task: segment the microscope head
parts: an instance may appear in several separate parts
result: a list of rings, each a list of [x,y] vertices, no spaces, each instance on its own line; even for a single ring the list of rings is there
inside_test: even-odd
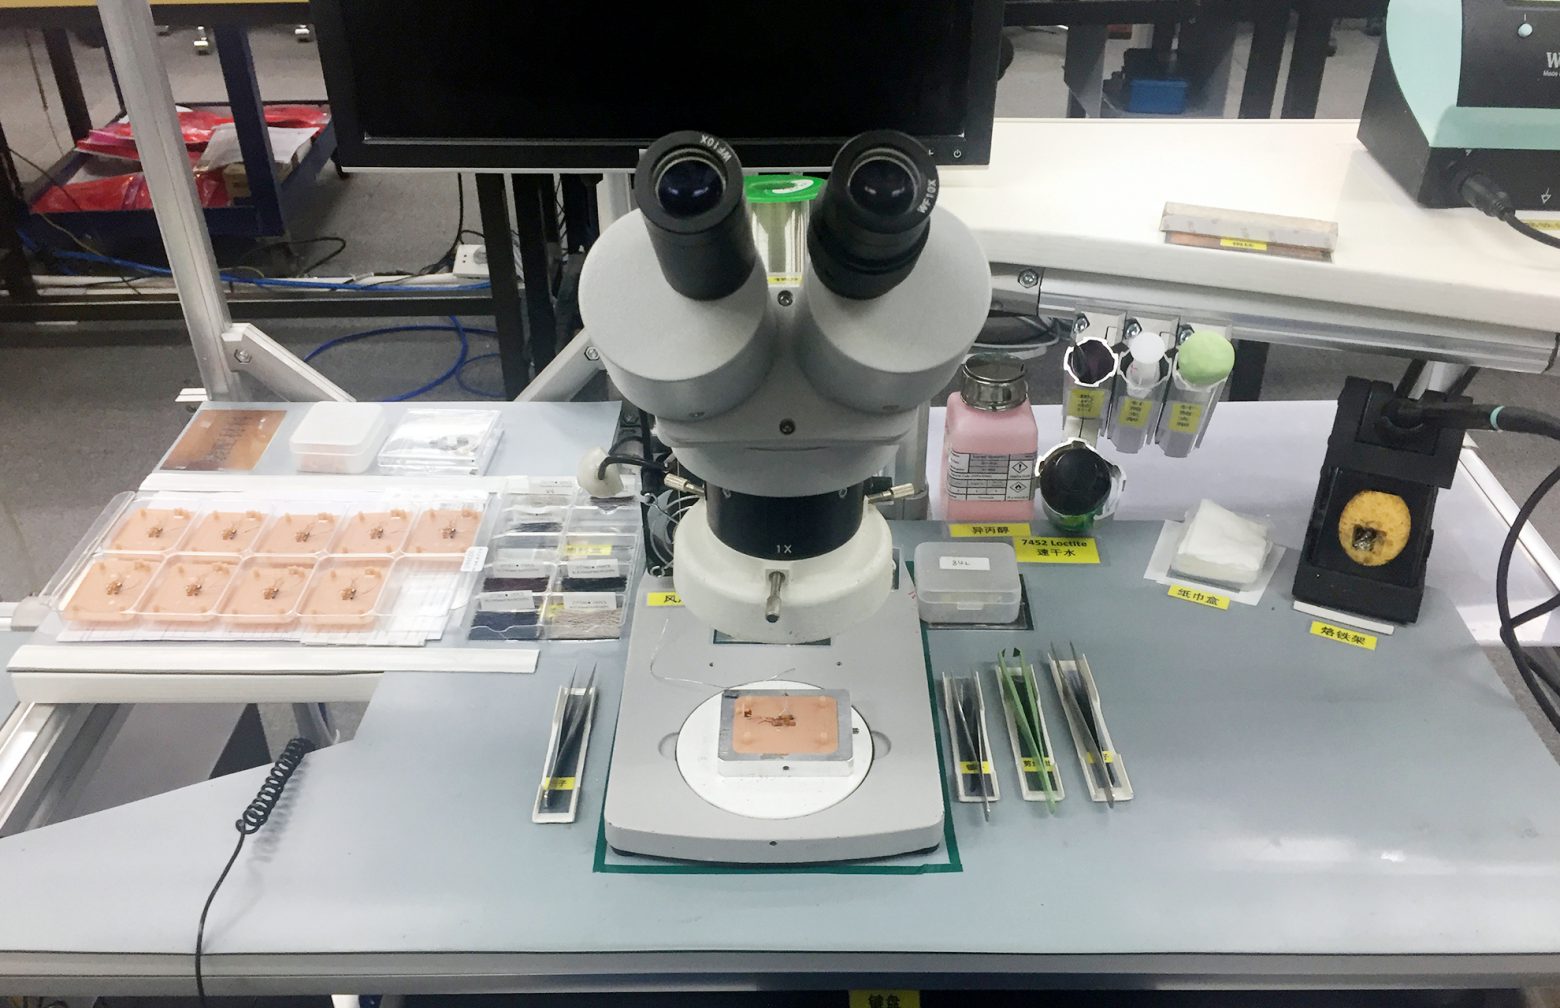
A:
[[[888,526],[867,497],[865,482],[886,468],[921,407],[950,381],[983,324],[990,304],[989,270],[976,240],[955,216],[937,208],[938,170],[920,142],[893,130],[864,133],[842,147],[807,229],[808,262],[800,284],[771,282],[756,254],[739,161],[729,144],[693,130],[664,136],[647,150],[635,175],[637,210],[613,223],[592,248],[581,279],[581,315],[609,374],[625,397],[657,417],[657,435],[704,485],[704,499],[680,517],[675,544],[674,584],[690,612],[742,641],[795,643],[825,639],[871,616],[891,589],[893,566]]]

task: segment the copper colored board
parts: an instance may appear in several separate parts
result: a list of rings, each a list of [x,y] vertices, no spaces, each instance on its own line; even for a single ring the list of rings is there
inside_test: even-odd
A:
[[[734,724],[730,725],[733,751],[746,754],[824,754],[836,752],[840,748],[838,703],[833,696],[801,696],[741,695],[733,707]]]
[[[1267,255],[1315,261],[1331,261],[1331,252],[1309,247],[1268,242],[1256,242],[1239,239],[1230,239],[1184,232],[1165,232],[1166,243],[1250,254]]]
[[[250,471],[256,465],[279,428],[287,413],[283,410],[204,409],[195,415],[165,458],[159,469],[182,471]]]

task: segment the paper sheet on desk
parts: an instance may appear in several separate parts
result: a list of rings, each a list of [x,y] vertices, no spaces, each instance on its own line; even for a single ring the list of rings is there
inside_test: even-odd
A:
[[[1165,585],[1180,584],[1207,589],[1240,604],[1256,606],[1260,602],[1287,550],[1274,542],[1255,584],[1242,591],[1169,573],[1169,567],[1180,539],[1184,522],[1165,521],[1143,577]]]
[[[218,126],[212,131],[210,139],[195,169],[202,171],[217,169],[243,161],[235,124],[227,123]],[[297,153],[319,130],[315,127],[294,128],[271,126],[268,130],[273,162],[279,165],[289,164]]]

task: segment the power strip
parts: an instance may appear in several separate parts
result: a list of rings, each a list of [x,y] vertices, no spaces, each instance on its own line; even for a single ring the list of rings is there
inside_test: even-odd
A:
[[[487,279],[489,275],[487,260],[487,250],[483,244],[459,244],[456,250],[452,270],[455,276],[472,279]]]

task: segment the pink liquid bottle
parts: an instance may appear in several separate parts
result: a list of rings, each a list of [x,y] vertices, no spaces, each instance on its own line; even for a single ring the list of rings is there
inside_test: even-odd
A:
[[[1038,430],[1028,399],[1024,363],[1008,354],[977,354],[963,364],[961,391],[949,394],[946,412],[944,501],[948,520],[963,522],[1024,522],[1032,517]]]

